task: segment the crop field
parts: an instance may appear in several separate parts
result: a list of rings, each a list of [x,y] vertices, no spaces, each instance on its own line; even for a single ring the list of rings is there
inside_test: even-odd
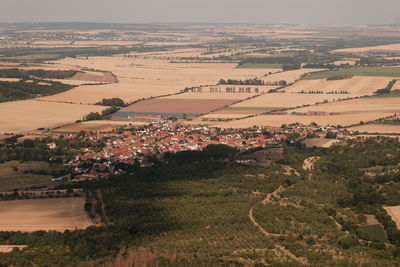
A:
[[[66,59],[59,61],[60,65],[66,66],[71,65],[77,65],[83,68],[93,68],[110,71],[117,76],[119,83],[108,84],[104,85],[79,86],[61,94],[50,96],[45,98],[45,100],[78,103],[85,103],[92,104],[97,102],[104,98],[118,97],[127,102],[131,102],[143,98],[176,93],[188,87],[195,87],[209,85],[216,85],[220,79],[239,79],[243,80],[258,77],[270,72],[276,72],[276,69],[236,69],[236,64],[220,63],[210,63],[206,64],[198,63],[171,63],[167,60],[148,58],[142,55],[141,58],[107,57],[95,57],[87,59]]]
[[[56,199],[17,200],[13,201],[4,201],[0,202],[0,216],[2,219],[0,222],[0,231],[14,231],[31,232],[41,230],[47,231],[51,230],[60,231],[80,229],[84,229],[93,224],[92,222],[84,210],[85,198],[58,198]]]
[[[128,107],[124,108],[119,111],[121,113],[135,113],[139,114],[146,113],[153,114],[151,113],[168,114],[197,114],[206,113],[219,108],[232,104],[236,100],[224,99],[178,99],[159,98],[155,99],[151,99],[139,102]]]
[[[18,101],[2,103],[0,105],[0,133],[18,133],[30,131],[40,128],[52,128],[71,123],[81,119],[90,112],[100,112],[106,108],[102,106],[72,104],[62,103],[31,100],[26,100],[22,101]]]
[[[9,161],[0,164],[0,192],[9,191],[16,189],[24,189],[28,188],[32,186],[42,186],[55,185],[55,183],[50,181],[53,176],[45,173],[50,173],[53,171],[60,170],[62,166],[55,165],[51,166],[45,162],[25,162],[21,163],[17,161]],[[45,174],[38,174],[33,172],[39,172],[44,170]]]
[[[117,127],[120,126],[140,126],[145,125],[145,122],[125,121],[100,120],[95,120],[97,121],[88,121],[64,126],[53,130],[53,132],[66,133],[77,133],[81,131],[106,132],[107,132],[111,131]]]
[[[304,92],[316,92],[318,91],[326,93],[333,92],[339,93],[342,91],[346,92],[350,94],[368,95],[372,95],[376,91],[380,89],[386,88],[392,78],[382,77],[377,77],[357,76],[350,79],[338,80],[314,79],[308,80],[308,79],[300,81],[291,86],[284,88],[285,92],[291,92],[295,93]]]
[[[349,128],[349,130],[354,131],[358,131],[361,133],[371,133],[390,134],[396,134],[400,133],[400,125],[377,124],[364,124],[366,125],[362,125]]]
[[[337,70],[312,73],[309,74],[304,77],[305,80],[326,79],[332,77],[345,75],[364,76],[368,76],[391,77],[400,77],[400,67],[355,67],[353,68],[349,68]]]
[[[391,52],[400,51],[400,44],[390,44],[388,45],[372,46],[368,47],[352,48],[340,49],[332,51],[334,53],[353,53],[368,52],[387,51]]]

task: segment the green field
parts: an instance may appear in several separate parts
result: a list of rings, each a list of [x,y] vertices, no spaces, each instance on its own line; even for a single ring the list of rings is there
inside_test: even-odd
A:
[[[261,68],[270,69],[280,69],[282,68],[282,64],[266,64],[248,63],[244,63],[246,64],[239,65],[236,67],[240,69],[240,68],[244,69],[245,68],[250,68],[263,69]]]
[[[259,110],[267,112],[268,111],[274,111],[278,110],[287,109],[286,107],[226,107],[221,110],[227,110],[236,111],[240,110],[241,111],[250,111]]]
[[[17,161],[10,161],[0,164],[0,191],[9,191],[15,189],[24,189],[28,188],[32,186],[53,186],[57,184],[49,180],[54,177],[47,174],[41,174],[27,173],[25,172],[30,170],[37,171],[43,171],[49,172],[60,169],[60,166],[51,166],[45,162],[27,162],[21,163]]]
[[[375,224],[377,225],[373,225],[359,226],[359,231],[364,234],[365,234],[369,237],[368,240],[381,242],[382,243],[389,243],[389,241],[383,228],[380,224]]]
[[[392,77],[400,77],[400,67],[358,67],[356,68],[349,68],[331,71],[327,71],[311,73],[306,75],[303,79],[305,80],[326,79],[331,78],[337,76],[347,75],[360,76],[369,76]]]

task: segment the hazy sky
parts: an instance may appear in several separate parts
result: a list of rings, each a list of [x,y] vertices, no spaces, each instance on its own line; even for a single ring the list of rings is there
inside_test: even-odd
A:
[[[72,21],[93,22],[112,22],[135,23],[160,22],[203,22],[216,23],[220,22],[257,23],[293,23],[306,24],[310,23],[319,24],[374,24],[400,22],[400,0],[259,0],[0,0],[0,22]]]

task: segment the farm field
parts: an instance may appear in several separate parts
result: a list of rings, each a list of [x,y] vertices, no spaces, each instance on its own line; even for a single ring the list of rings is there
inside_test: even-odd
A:
[[[45,162],[25,162],[21,163],[17,161],[9,161],[0,164],[0,192],[9,191],[16,189],[24,189],[28,188],[32,186],[46,186],[50,185],[53,186],[57,184],[50,181],[53,176],[47,174],[43,174],[25,173],[25,171],[45,171],[50,173],[54,170],[60,170],[62,166],[55,165],[51,166]]]
[[[368,52],[387,51],[393,52],[398,51],[400,51],[400,44],[396,43],[396,44],[383,45],[377,46],[364,47],[356,48],[351,48],[341,49],[330,51],[333,53],[357,53]]]
[[[249,68],[252,69],[252,68],[259,69],[274,69],[274,68],[278,69],[282,69],[282,64],[259,64],[251,63],[247,63],[245,64],[240,65],[236,68],[243,69]]]
[[[318,103],[329,102],[336,101],[340,99],[346,99],[350,97],[357,97],[361,95],[337,94],[303,94],[281,93],[267,93],[241,102],[203,116],[202,118],[223,118],[239,118],[254,114],[259,114],[271,111],[300,107],[304,105],[312,105]]]
[[[164,97],[164,99],[212,99],[216,100],[220,99],[225,100],[223,99],[232,100],[240,100],[255,96],[257,94],[253,93],[230,93],[220,92],[222,93],[216,92],[211,93],[206,89],[205,91],[203,88],[203,92],[189,92],[181,94],[172,95],[170,96]]]
[[[167,60],[154,59],[148,58],[126,58],[125,57],[94,57],[87,60],[83,59],[66,59],[59,61],[60,64],[66,66],[70,65],[79,66],[83,68],[95,68],[110,71],[117,76],[119,83],[103,85],[79,86],[61,94],[51,96],[44,98],[45,100],[78,103],[84,103],[91,104],[96,103],[103,98],[119,97],[128,103],[138,99],[170,94],[176,93],[188,87],[197,87],[207,85],[216,85],[220,79],[242,79],[242,80],[259,77],[267,73],[277,71],[272,69],[236,69],[235,64],[219,63],[221,64],[213,63],[206,64],[196,63],[171,63]]]
[[[232,104],[236,100],[226,99],[181,99],[157,98],[155,99],[151,99],[139,102],[128,107],[122,109],[116,114],[138,114],[145,115],[146,113],[151,114],[197,114],[206,113],[219,108]]]
[[[321,91],[325,93],[331,92],[335,92],[340,93],[341,91],[345,91],[350,94],[368,95],[372,95],[376,91],[380,89],[386,88],[389,83],[393,78],[380,77],[356,76],[349,79],[339,80],[314,79],[308,80],[309,79],[302,80],[298,82],[291,86],[282,89],[286,92],[300,93],[301,92],[312,92]]]
[[[23,100],[25,101],[20,101],[1,103],[0,106],[0,133],[18,133],[30,131],[40,128],[52,128],[74,122],[81,119],[90,112],[100,112],[107,108],[102,106],[72,104],[52,102],[32,100]]]
[[[299,79],[305,74],[315,72],[321,71],[324,69],[314,69],[302,68],[302,69],[286,71],[284,72],[274,73],[270,74],[265,77],[262,78],[263,81],[272,83],[281,81],[282,80],[286,81],[288,84],[293,83]]]
[[[60,231],[80,229],[84,229],[93,224],[92,222],[84,210],[85,198],[58,198],[54,199],[19,200],[11,201],[0,201],[0,216],[2,219],[0,222],[0,231],[14,231],[31,232],[41,230],[47,231],[51,230]]]
[[[361,125],[349,128],[348,129],[352,131],[358,131],[361,133],[371,133],[390,134],[396,134],[400,133],[400,125],[377,124],[364,124],[366,125]]]
[[[326,79],[332,77],[345,75],[364,76],[372,76],[387,77],[400,78],[400,67],[354,67],[352,68],[348,68],[336,70],[311,73],[305,76],[304,79],[305,80]]]
[[[139,126],[147,124],[145,122],[125,121],[102,120],[96,120],[94,121],[88,121],[64,126],[53,130],[53,132],[62,133],[76,133],[82,131],[104,132],[108,132],[113,130],[114,129],[119,126]]]

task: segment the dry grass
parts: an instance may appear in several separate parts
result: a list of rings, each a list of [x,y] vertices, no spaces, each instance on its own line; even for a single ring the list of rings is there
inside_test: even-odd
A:
[[[26,248],[28,246],[24,245],[0,245],[0,253],[7,253],[12,252],[15,248],[20,249]]]
[[[305,144],[305,146],[309,148],[316,147],[320,147],[327,148],[331,146],[340,142],[341,141],[336,139],[318,138],[310,138],[305,140],[301,143]]]
[[[16,231],[31,232],[41,230],[49,231],[50,230],[62,231],[67,230],[84,229],[93,224],[92,222],[84,210],[85,198],[58,198],[56,199],[19,200],[13,201],[4,201],[0,202],[0,216],[2,219],[0,222],[0,231]]]
[[[38,128],[52,128],[75,122],[77,120],[81,119],[90,112],[99,112],[107,108],[102,106],[72,104],[51,102],[32,100],[23,100],[25,101],[20,101],[1,103],[0,106],[0,133],[20,133],[35,130]]]

